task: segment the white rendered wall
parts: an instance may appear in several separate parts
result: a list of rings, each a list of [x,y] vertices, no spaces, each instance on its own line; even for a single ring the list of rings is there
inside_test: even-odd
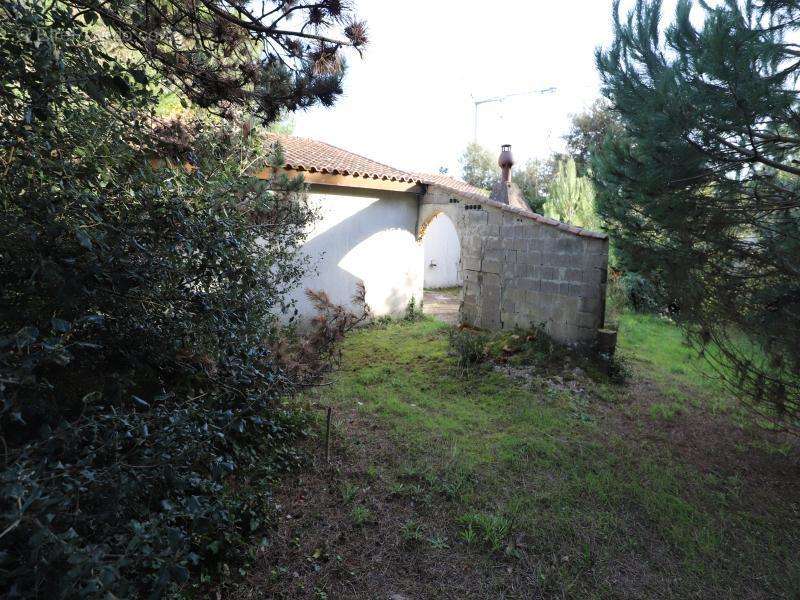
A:
[[[460,264],[461,255],[460,241],[455,227],[450,218],[443,214],[439,214],[428,225],[423,236],[424,258],[424,286],[431,289],[461,286],[462,280]]]
[[[422,298],[423,272],[423,252],[415,237],[418,215],[418,201],[414,195],[394,192],[340,188],[329,186],[312,186],[308,202],[318,210],[319,220],[313,224],[303,250],[311,259],[311,267],[317,271],[308,274],[302,284],[292,295],[301,318],[313,317],[316,313],[304,292],[307,288],[325,291],[334,303],[349,306],[359,281],[365,284],[367,302],[376,316],[402,313],[413,296],[418,303]]]

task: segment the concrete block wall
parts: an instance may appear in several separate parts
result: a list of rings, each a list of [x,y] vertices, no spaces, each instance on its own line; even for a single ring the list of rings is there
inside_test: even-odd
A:
[[[593,342],[604,321],[608,256],[608,240],[605,236],[493,202],[488,199],[437,186],[431,185],[420,203],[418,234],[420,240],[427,224],[438,214],[445,213],[453,222],[461,240],[461,263],[463,282],[460,314],[462,322],[480,328],[494,330],[543,325],[552,338],[567,344],[585,344]]]

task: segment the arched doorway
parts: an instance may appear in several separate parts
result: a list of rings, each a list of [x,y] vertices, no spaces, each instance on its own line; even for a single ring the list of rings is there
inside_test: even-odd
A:
[[[450,323],[457,323],[463,282],[463,274],[461,260],[461,244],[457,230],[452,220],[441,211],[424,225],[420,242],[423,246],[424,266],[425,312]]]
[[[459,237],[455,226],[449,217],[443,213],[439,213],[428,223],[422,237],[425,264],[424,269],[424,289],[436,289],[460,287],[463,283],[461,264],[461,249]]]

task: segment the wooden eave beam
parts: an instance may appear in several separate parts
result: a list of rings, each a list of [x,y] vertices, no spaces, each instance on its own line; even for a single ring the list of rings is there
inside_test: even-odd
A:
[[[337,175],[325,173],[284,169],[278,169],[278,172],[293,178],[302,175],[305,182],[310,184],[336,186],[340,187],[361,188],[377,190],[383,190],[415,194],[423,194],[425,190],[423,185],[413,182],[405,182],[365,177],[356,177],[348,175]],[[269,179],[275,170],[273,167],[268,167],[255,174],[260,179]]]

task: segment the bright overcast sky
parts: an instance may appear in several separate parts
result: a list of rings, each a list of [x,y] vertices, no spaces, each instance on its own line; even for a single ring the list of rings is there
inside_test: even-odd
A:
[[[473,100],[556,86],[554,94],[515,97],[500,103],[483,104],[479,109],[478,142],[499,152],[500,143],[512,144],[518,165],[532,157],[545,157],[562,147],[561,136],[567,131],[569,115],[587,107],[599,94],[599,79],[594,66],[595,47],[608,45],[611,38],[611,0],[511,0],[487,2],[468,0],[406,0],[400,3],[383,0],[356,0],[360,16],[368,21],[370,44],[362,59],[351,57],[344,85],[344,94],[332,109],[317,108],[296,115],[295,134],[322,140],[402,169],[435,172],[444,165],[452,175],[459,175],[458,157],[473,136]]]

